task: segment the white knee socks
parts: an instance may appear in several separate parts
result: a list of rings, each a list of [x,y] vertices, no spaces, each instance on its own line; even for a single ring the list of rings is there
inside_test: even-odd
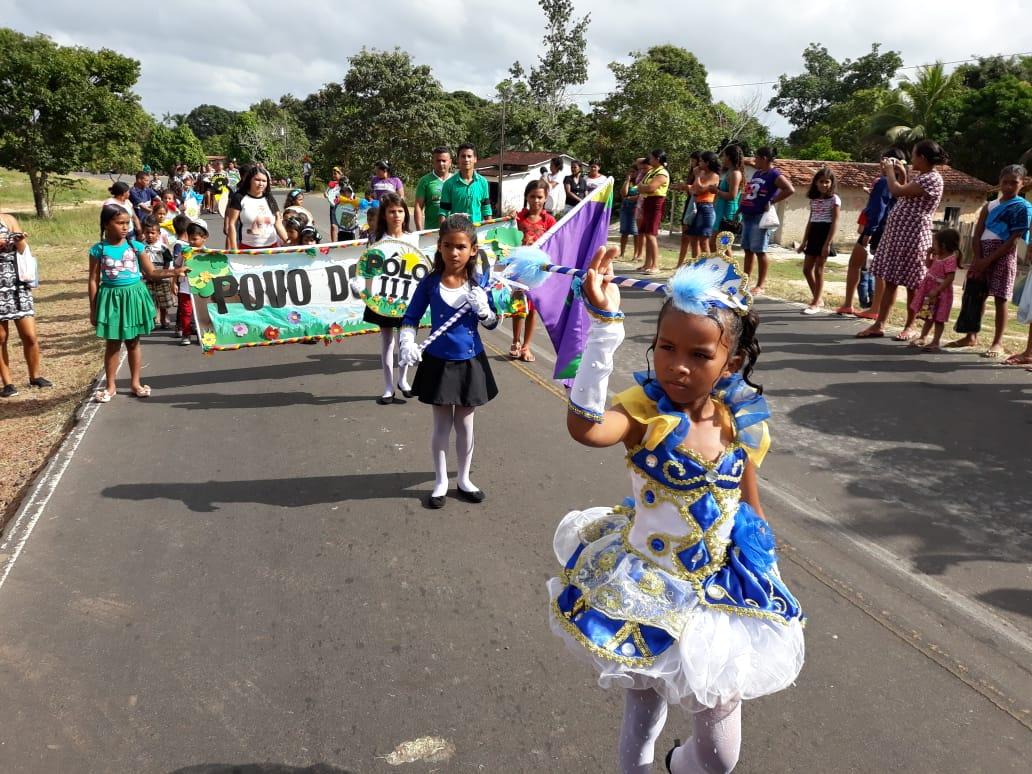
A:
[[[473,457],[474,445],[474,408],[456,406],[454,410],[454,422],[456,434],[456,451],[458,466],[457,484],[460,489],[469,492],[479,489],[470,480],[469,475]]]
[[[457,485],[467,492],[478,490],[469,477],[474,448],[473,420],[475,409],[451,405],[439,406],[435,405],[432,410],[434,419],[431,446],[435,475],[435,485],[431,496],[438,497],[446,494],[448,487],[447,454],[452,428],[455,429],[456,441],[455,445],[458,464]]]
[[[741,703],[736,701],[732,704],[722,705],[693,714],[693,737],[674,752],[671,762],[671,771],[675,774],[726,774],[732,771],[738,762],[741,742]]]
[[[667,704],[664,698],[653,690],[626,690],[624,712],[618,748],[621,774],[644,774],[652,772],[655,750],[655,744],[664,726],[667,715]]]
[[[396,329],[388,328],[381,328],[380,332],[381,338],[381,355],[384,385],[384,391],[382,397],[389,397],[395,392],[394,366],[396,347]],[[411,389],[407,378],[408,366],[399,366],[400,374],[397,385],[400,390],[407,391]]]

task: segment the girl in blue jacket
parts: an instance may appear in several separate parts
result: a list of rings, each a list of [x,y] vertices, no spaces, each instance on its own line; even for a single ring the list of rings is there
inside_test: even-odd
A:
[[[464,213],[447,217],[441,226],[433,271],[421,281],[414,294],[402,322],[399,362],[403,365],[419,365],[413,384],[413,391],[421,402],[433,405],[434,416],[432,450],[436,481],[427,505],[431,508],[443,508],[448,487],[447,450],[453,426],[455,431],[458,464],[457,493],[460,499],[477,504],[485,499],[485,493],[474,485],[469,476],[474,447],[473,422],[475,408],[493,399],[499,393],[478,332],[478,324],[493,329],[499,321],[482,283],[486,278],[477,274],[477,235],[472,221]],[[428,306],[431,313],[432,331],[422,354],[414,341],[416,329]],[[442,332],[441,327],[459,311],[462,317]]]

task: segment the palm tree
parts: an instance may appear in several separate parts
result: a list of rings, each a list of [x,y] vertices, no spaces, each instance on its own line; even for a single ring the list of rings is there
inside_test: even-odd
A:
[[[919,68],[914,78],[904,78],[894,93],[894,99],[884,108],[872,117],[870,127],[872,134],[906,150],[927,136],[929,127],[933,125],[943,102],[962,86],[955,73],[946,74],[943,63],[938,62],[932,65],[926,65]]]

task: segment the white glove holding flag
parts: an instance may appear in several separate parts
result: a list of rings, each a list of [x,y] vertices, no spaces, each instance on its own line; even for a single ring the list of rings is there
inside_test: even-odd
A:
[[[349,285],[353,298],[360,299],[362,294],[365,290],[365,283],[363,278],[357,276],[350,279]]]
[[[481,322],[490,327],[498,318],[491,308],[486,291],[481,286],[474,286],[467,291],[466,301],[474,311]]]
[[[421,360],[421,355],[419,347],[415,344],[415,329],[411,327],[402,327],[399,336],[399,352],[398,361],[400,366],[407,367],[417,365]]]

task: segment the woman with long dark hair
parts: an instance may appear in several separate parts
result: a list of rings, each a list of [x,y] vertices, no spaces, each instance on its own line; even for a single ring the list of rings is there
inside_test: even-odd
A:
[[[228,249],[243,249],[276,247],[286,242],[287,237],[282,220],[282,214],[271,190],[270,176],[267,170],[258,164],[246,169],[235,193],[231,195],[225,219],[225,231]]]

